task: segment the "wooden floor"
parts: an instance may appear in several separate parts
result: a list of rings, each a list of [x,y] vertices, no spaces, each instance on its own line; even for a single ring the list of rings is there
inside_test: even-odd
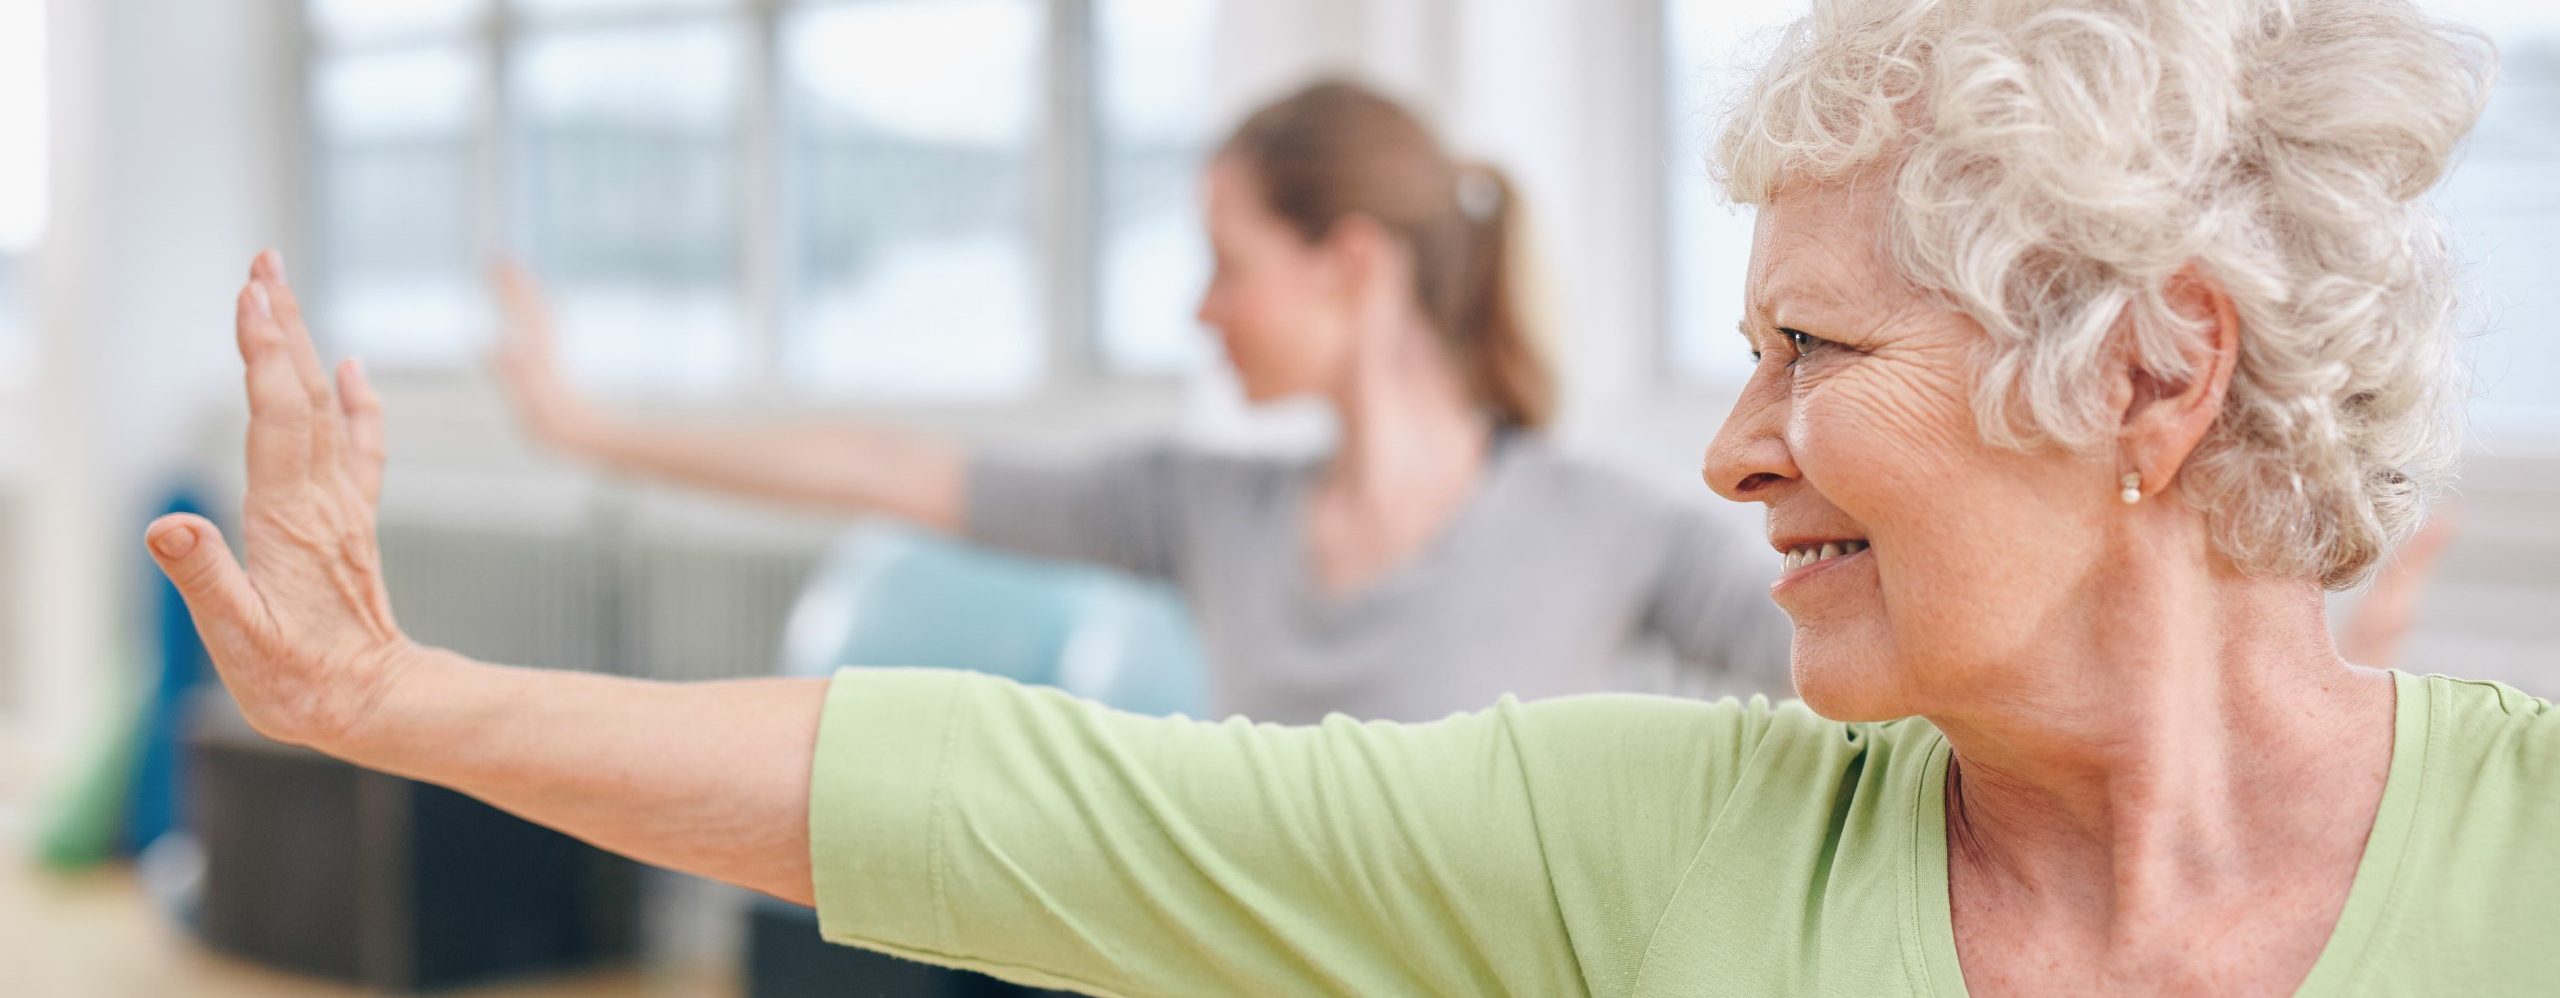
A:
[[[0,758],[0,995],[9,998],[339,998],[367,994],[360,988],[272,971],[206,951],[192,942],[145,897],[127,868],[117,867],[72,877],[50,873],[32,866],[28,844],[33,780]],[[567,975],[437,993],[463,998],[735,998],[741,992],[731,967],[710,966],[684,969],[624,970]]]

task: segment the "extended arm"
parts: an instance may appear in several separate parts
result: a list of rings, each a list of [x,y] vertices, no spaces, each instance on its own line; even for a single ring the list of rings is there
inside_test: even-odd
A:
[[[1700,750],[1702,737],[1739,730],[1725,712],[1667,701],[1518,707],[1422,726],[1350,724],[1298,729],[1141,718],[993,680],[948,673],[861,670],[833,680],[670,684],[486,665],[410,642],[395,624],[382,581],[373,520],[381,465],[381,409],[353,364],[327,378],[275,261],[262,256],[236,316],[251,409],[240,563],[207,520],[183,514],[155,521],[146,540],[186,600],[224,682],[259,731],[366,765],[446,785],[633,857],[819,905],[830,938],[1029,980],[1121,992],[1574,993],[1590,984],[1568,900],[1593,898],[1594,948],[1619,939],[1634,953],[1708,822],[1702,789],[1731,783],[1712,771],[1735,753]],[[1608,871],[1560,883],[1552,856]],[[1632,829],[1612,818],[1637,809],[1650,817]]]
[[[730,427],[635,422],[603,412],[579,394],[559,370],[550,314],[529,274],[511,266],[498,271],[497,291],[507,318],[507,336],[497,359],[499,377],[527,430],[540,441],[567,453],[630,473],[667,479],[713,490],[844,511],[883,514],[944,531],[959,529],[965,514],[966,464],[956,447],[884,428],[828,423],[809,423]]]

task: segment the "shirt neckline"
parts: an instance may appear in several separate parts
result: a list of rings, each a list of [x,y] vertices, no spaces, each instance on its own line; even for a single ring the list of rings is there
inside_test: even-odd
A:
[[[2401,871],[2424,788],[2424,772],[2434,729],[2432,692],[2424,678],[2391,669],[2395,692],[2394,737],[2385,787],[2347,899],[2327,942],[2295,994],[2302,998],[2345,993],[2379,928],[2397,906]],[[1907,951],[1923,993],[1952,998],[1968,996],[1953,937],[1947,859],[1946,820],[1946,777],[1953,749],[1932,725],[1930,749],[1910,797],[1909,856],[1904,885]]]

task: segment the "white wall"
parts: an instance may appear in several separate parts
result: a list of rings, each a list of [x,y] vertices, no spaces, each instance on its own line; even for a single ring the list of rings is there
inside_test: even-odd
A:
[[[18,723],[7,725],[43,756],[65,753],[106,711],[118,669],[129,666],[125,622],[150,568],[137,538],[168,475],[204,449],[205,413],[236,405],[237,377],[228,320],[232,293],[251,253],[294,232],[299,48],[292,0],[53,0],[50,10],[54,182],[52,224],[34,262],[39,370],[22,418],[36,428],[18,485],[26,491],[21,591],[29,594]]]

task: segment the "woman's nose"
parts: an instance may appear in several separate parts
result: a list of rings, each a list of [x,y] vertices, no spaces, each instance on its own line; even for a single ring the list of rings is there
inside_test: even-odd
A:
[[[1766,502],[1775,498],[1776,488],[1799,477],[1784,435],[1789,403],[1785,390],[1771,379],[1754,374],[1708,447],[1703,466],[1703,477],[1710,488],[1724,498],[1738,502]]]

